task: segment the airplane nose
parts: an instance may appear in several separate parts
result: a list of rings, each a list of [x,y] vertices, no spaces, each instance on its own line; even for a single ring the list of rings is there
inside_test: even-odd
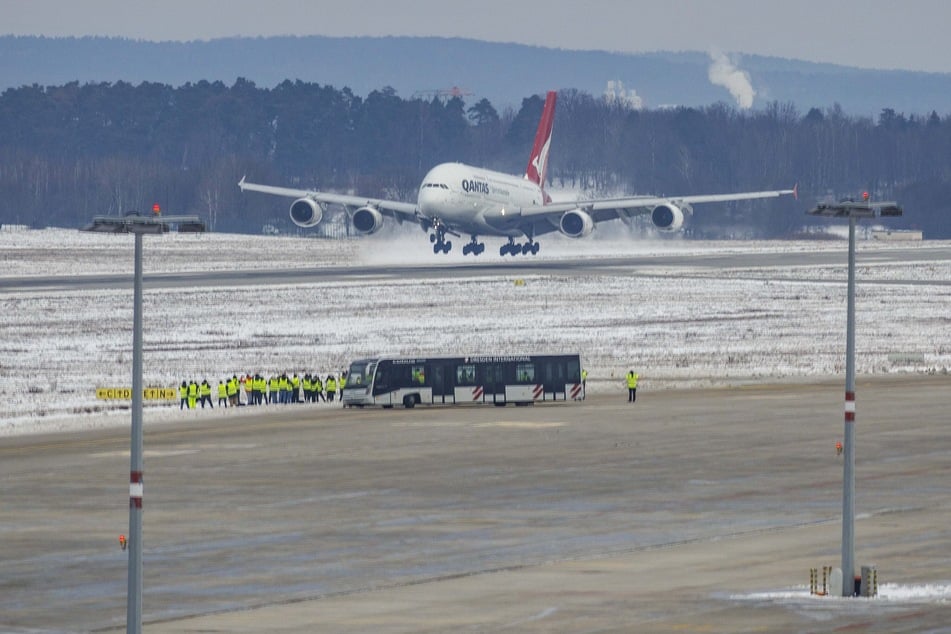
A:
[[[425,187],[420,189],[417,202],[419,208],[422,213],[428,215],[435,209],[437,209],[445,198],[443,190],[432,187]]]

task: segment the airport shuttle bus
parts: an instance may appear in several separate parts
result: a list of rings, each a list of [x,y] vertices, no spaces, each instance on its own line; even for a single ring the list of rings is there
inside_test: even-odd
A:
[[[580,355],[575,354],[555,355],[518,355],[451,357],[384,357],[356,360],[350,366],[343,395],[343,405],[348,406],[376,406],[391,407],[398,404],[411,409],[415,405],[509,404],[523,405],[544,402],[581,400],[583,396]]]

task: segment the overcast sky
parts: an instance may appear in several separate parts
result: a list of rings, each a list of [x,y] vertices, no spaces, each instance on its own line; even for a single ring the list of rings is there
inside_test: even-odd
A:
[[[200,40],[234,36],[306,35],[399,35],[459,37],[572,49],[595,49],[626,52],[694,50],[761,54],[871,68],[892,68],[951,73],[951,1],[939,0],[576,0],[233,0],[0,0],[0,34],[63,36],[104,35],[151,40]]]

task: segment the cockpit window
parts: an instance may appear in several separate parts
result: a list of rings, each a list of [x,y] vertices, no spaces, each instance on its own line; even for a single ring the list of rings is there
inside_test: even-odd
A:
[[[442,183],[426,183],[421,187],[426,188],[437,188],[447,190],[450,188],[448,186]]]

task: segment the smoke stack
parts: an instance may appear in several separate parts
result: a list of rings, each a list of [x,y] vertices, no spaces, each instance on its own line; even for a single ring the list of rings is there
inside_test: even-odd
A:
[[[746,109],[751,109],[756,92],[751,83],[749,74],[737,68],[725,54],[719,51],[709,51],[711,63],[708,69],[708,77],[711,83],[727,88],[739,108]]]

